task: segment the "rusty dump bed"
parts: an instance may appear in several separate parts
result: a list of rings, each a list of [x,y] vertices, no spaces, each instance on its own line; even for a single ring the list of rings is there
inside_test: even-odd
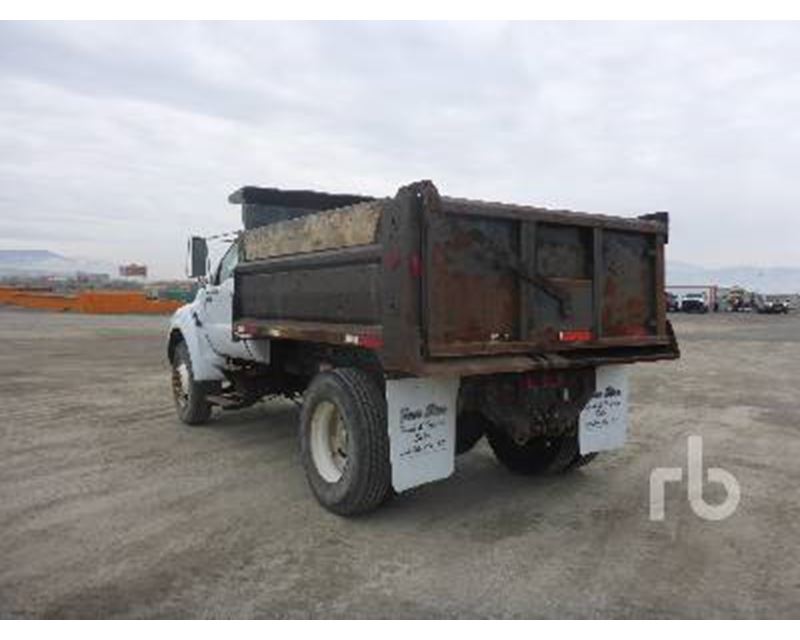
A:
[[[241,245],[241,261],[235,272],[234,335],[240,338],[272,338],[364,347],[376,351],[387,372],[416,375],[467,375],[677,358],[677,345],[665,315],[664,282],[664,246],[669,232],[666,212],[627,218],[442,197],[431,182],[424,181],[401,188],[393,199],[352,198],[346,205],[311,211],[245,231]]]

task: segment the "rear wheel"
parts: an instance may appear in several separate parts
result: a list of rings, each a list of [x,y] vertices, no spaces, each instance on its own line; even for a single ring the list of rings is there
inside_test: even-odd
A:
[[[379,506],[391,493],[391,472],[385,400],[377,382],[366,373],[358,369],[342,368],[319,373],[314,379],[305,394],[300,422],[301,459],[312,492],[323,507],[340,515],[352,515],[369,511]]]
[[[456,432],[456,455],[460,455],[471,450],[483,436],[490,425],[489,421],[480,413],[475,411],[468,411],[462,413],[457,416]]]
[[[582,454],[578,453],[573,459],[567,469],[568,470],[576,469],[584,466],[592,462],[597,456],[597,452],[591,452],[586,454]]]
[[[487,431],[487,439],[498,461],[513,472],[524,475],[555,474],[582,466],[594,458],[593,454],[580,455],[578,447],[578,439],[576,434],[557,436],[543,436],[532,438],[524,444],[519,444],[504,431],[496,426]]]

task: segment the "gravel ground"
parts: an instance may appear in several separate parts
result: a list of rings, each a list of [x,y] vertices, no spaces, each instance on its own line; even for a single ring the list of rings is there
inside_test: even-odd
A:
[[[457,461],[455,477],[401,496],[373,515],[347,521],[325,512],[314,502],[299,465],[295,433],[297,410],[291,403],[272,401],[242,412],[222,413],[206,428],[180,426],[174,415],[164,354],[166,318],[106,317],[38,313],[0,309],[0,613],[1,617],[796,617],[800,608],[800,316],[714,315],[673,317],[684,356],[677,362],[637,365],[632,372],[632,426],[628,445],[569,476],[549,479],[518,478],[498,466],[484,442]],[[739,479],[742,498],[735,514],[718,523],[697,518],[688,503],[685,483],[668,488],[665,522],[648,520],[648,480],[653,467],[686,465],[686,437],[692,433],[704,436],[705,465],[723,467]],[[709,501],[723,499],[716,485],[707,485]]]

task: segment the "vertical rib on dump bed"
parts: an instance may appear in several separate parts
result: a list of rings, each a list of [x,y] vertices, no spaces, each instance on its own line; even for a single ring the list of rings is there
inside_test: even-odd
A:
[[[375,349],[387,370],[417,375],[486,373],[677,357],[677,347],[666,320],[664,298],[664,245],[667,240],[667,214],[626,218],[441,197],[431,182],[419,182],[401,188],[393,199],[359,201],[347,207],[314,213],[244,232],[243,262],[237,269],[234,308],[234,334],[243,337],[259,336],[361,346]]]

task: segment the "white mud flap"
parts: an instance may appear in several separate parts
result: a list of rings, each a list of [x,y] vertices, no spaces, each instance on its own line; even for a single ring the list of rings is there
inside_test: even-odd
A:
[[[581,454],[614,449],[622,447],[625,443],[627,433],[628,413],[628,367],[624,365],[602,366],[596,369],[596,388],[595,392],[580,414],[579,423],[579,448]]]
[[[386,395],[390,444],[390,458],[392,469],[392,486],[399,492],[423,484],[448,477],[453,473],[455,453],[455,427],[459,378],[405,378],[386,381]]]

